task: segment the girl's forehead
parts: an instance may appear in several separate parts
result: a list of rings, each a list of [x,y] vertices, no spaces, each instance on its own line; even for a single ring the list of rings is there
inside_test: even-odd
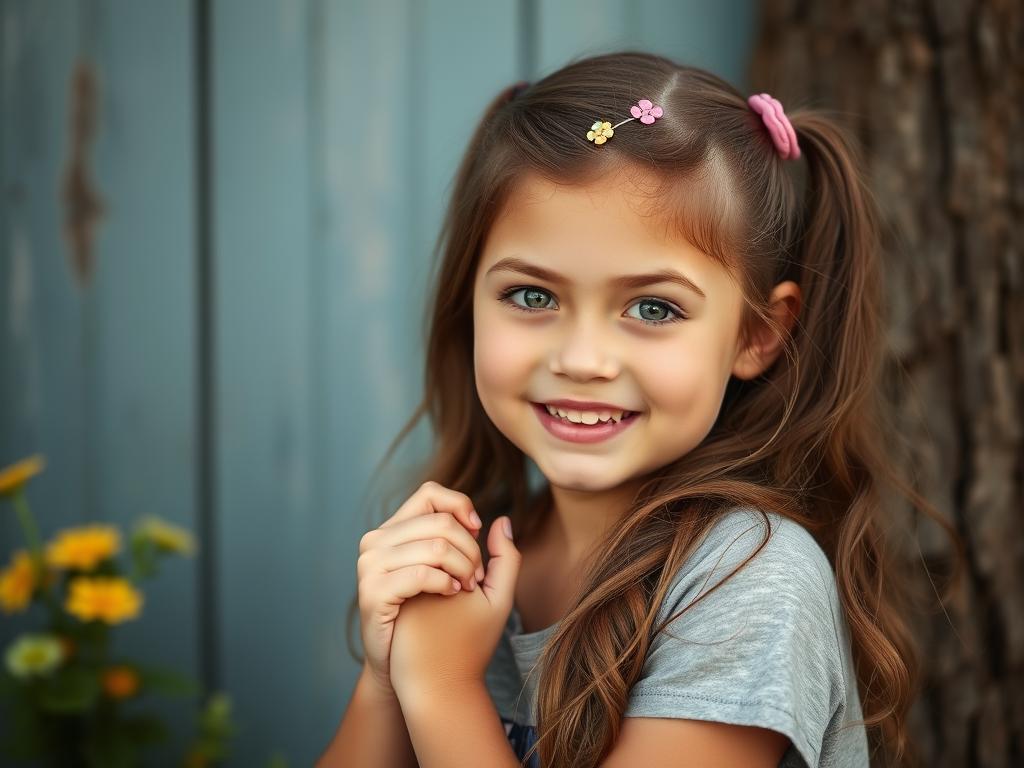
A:
[[[610,208],[620,208],[627,205],[638,216],[654,216],[650,212],[658,198],[659,188],[657,180],[633,170],[625,168],[609,171],[586,182],[567,183],[554,181],[532,172],[524,174],[510,190],[502,213],[514,215],[549,211],[553,208],[567,208],[578,209],[581,213],[592,212],[599,215]]]
[[[638,271],[631,267],[681,265],[703,272],[718,266],[711,258],[675,231],[653,197],[655,186],[627,174],[611,174],[586,184],[559,184],[532,174],[522,179],[510,193],[502,210],[493,223],[484,244],[481,265],[485,268],[515,252],[523,258],[561,264],[570,270],[593,268],[606,261],[617,265],[617,271]]]

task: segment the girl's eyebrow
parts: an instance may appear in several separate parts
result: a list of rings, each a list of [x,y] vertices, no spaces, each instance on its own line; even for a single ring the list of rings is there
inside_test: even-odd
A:
[[[692,291],[705,300],[706,296],[697,284],[684,275],[671,269],[663,269],[650,273],[618,276],[610,281],[615,286],[625,288],[637,288],[663,282],[674,283]],[[561,285],[566,285],[570,281],[559,273],[515,257],[507,257],[498,261],[487,271],[487,275],[501,271],[516,272]]]

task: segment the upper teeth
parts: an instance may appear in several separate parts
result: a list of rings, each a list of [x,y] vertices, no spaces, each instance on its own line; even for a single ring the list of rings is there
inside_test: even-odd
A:
[[[606,422],[610,420],[617,422],[621,421],[624,415],[631,412],[625,411],[582,411],[557,408],[547,404],[545,407],[551,415],[566,418],[572,422],[592,425],[600,421]]]

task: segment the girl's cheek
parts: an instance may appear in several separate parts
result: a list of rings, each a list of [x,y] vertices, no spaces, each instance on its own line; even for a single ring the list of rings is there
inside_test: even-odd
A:
[[[512,387],[521,389],[524,383],[522,379],[532,365],[531,360],[536,360],[538,353],[536,349],[536,336],[525,333],[510,323],[490,322],[485,321],[477,324],[474,342],[474,361],[479,387],[502,390]]]
[[[688,347],[667,353],[663,351],[647,366],[637,366],[635,370],[649,374],[644,376],[643,389],[652,407],[666,413],[701,420],[706,416],[714,421],[714,414],[707,412],[713,409],[718,401],[719,358],[709,350],[696,347]]]
[[[494,426],[525,453],[529,447],[517,439],[523,424],[523,404],[513,401],[523,401],[531,395],[535,374],[537,355],[535,338],[500,323],[477,323],[474,344],[474,371],[477,393],[484,411]]]
[[[499,321],[489,321],[485,318],[483,322],[476,327],[476,335],[474,341],[477,368],[483,369],[495,375],[515,375],[517,366],[525,365],[539,354],[537,333],[530,333],[512,323],[503,323]]]

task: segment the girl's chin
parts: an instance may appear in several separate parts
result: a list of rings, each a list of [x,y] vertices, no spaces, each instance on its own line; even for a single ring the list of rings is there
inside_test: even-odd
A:
[[[554,457],[541,450],[540,455],[531,456],[545,478],[552,487],[569,491],[588,492],[603,492],[617,487],[634,476],[620,461],[610,461],[605,457]]]

